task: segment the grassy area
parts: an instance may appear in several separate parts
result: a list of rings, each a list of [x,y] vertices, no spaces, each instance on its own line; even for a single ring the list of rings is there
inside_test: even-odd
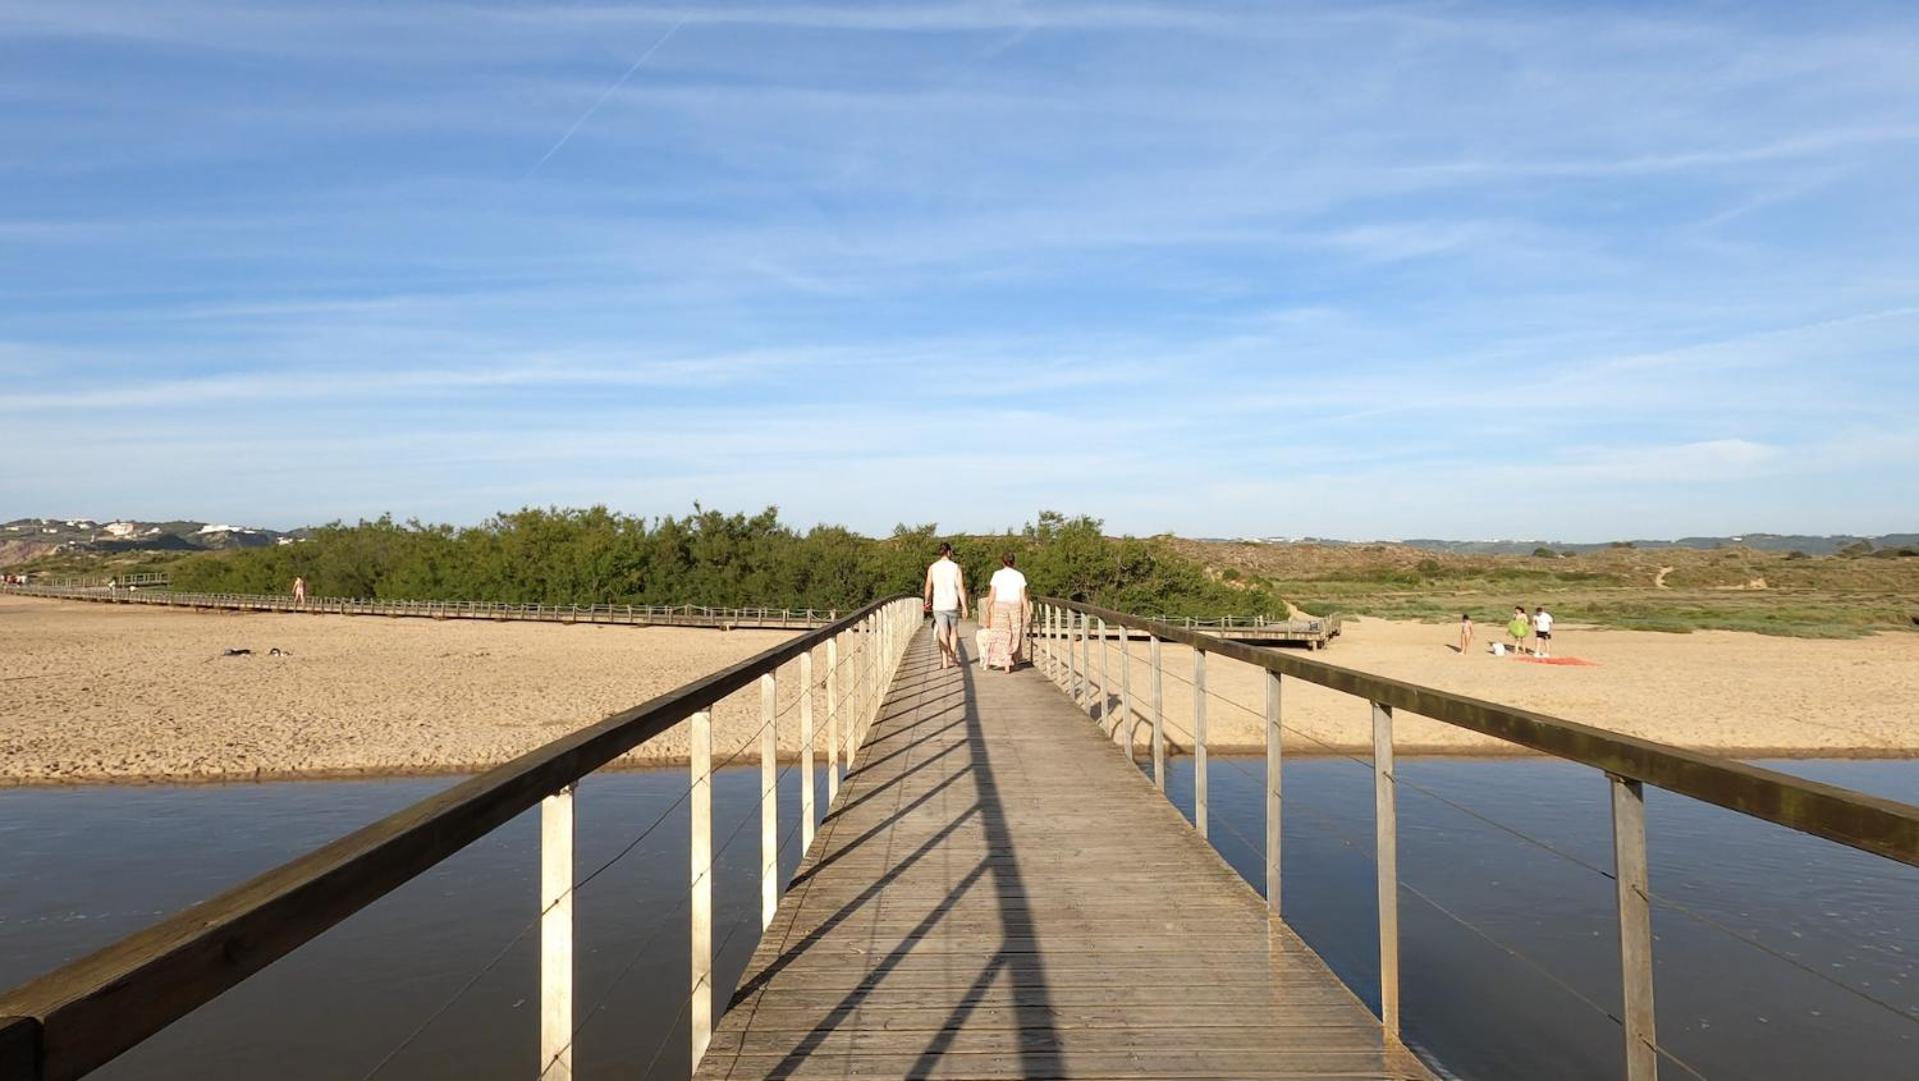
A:
[[[1181,550],[1230,581],[1265,588],[1313,615],[1355,615],[1449,624],[1465,612],[1483,626],[1503,626],[1515,605],[1549,607],[1561,622],[1673,633],[1726,630],[1809,638],[1853,638],[1881,632],[1913,630],[1919,611],[1919,559],[1894,553],[1819,557],[1744,549],[1621,549],[1584,555],[1470,556],[1431,553],[1398,545],[1347,546],[1208,544],[1182,541]]]
[[[1328,589],[1329,583],[1281,583],[1273,584],[1286,597],[1300,597],[1295,606],[1314,615],[1343,614],[1449,624],[1466,612],[1481,626],[1503,626],[1514,604],[1548,607],[1561,622],[1683,634],[1698,630],[1727,630],[1807,638],[1854,638],[1881,632],[1913,629],[1912,618],[1919,608],[1912,599],[1879,595],[1742,593],[1622,588],[1604,591],[1540,588],[1529,591],[1488,592],[1450,589],[1393,594],[1352,588]]]

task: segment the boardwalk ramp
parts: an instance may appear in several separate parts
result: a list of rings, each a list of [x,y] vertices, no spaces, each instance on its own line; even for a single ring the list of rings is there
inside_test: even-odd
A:
[[[1406,1050],[1382,1038],[1382,1025],[1158,793],[1115,745],[1039,673],[940,668],[925,631],[914,641],[836,805],[752,958],[696,1075],[700,1079],[763,1078],[1432,1078]]]

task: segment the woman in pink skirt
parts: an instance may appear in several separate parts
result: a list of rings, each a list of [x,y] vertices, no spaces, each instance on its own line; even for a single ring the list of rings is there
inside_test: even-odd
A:
[[[986,668],[998,667],[1009,672],[1023,660],[1024,646],[1031,605],[1025,576],[1015,568],[1015,557],[1008,553],[1002,556],[1003,567],[991,577],[987,602],[983,607],[991,633],[987,637],[983,662]]]

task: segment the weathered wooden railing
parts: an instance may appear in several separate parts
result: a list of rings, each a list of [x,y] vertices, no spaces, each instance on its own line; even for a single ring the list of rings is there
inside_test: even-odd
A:
[[[67,1081],[84,1076],[536,804],[541,805],[540,1058],[529,1072],[549,1081],[571,1078],[573,1024],[573,792],[579,779],[681,723],[690,725],[690,894],[692,1051],[696,1064],[710,1037],[712,1021],[712,708],[721,700],[758,682],[760,694],[762,924],[769,922],[780,894],[775,712],[781,668],[797,665],[803,846],[812,842],[815,812],[813,692],[824,689],[828,802],[837,794],[843,762],[849,770],[921,615],[918,599],[895,596],[567,736],[416,804],[53,972],[0,994],[0,1081]],[[814,652],[824,651],[824,683],[814,683]]]
[[[717,627],[750,629],[816,629],[838,619],[838,611],[788,608],[670,605],[498,603],[473,601],[403,600],[234,593],[177,591],[135,588],[133,583],[123,581],[114,587],[44,584],[0,585],[0,592],[57,599],[184,608],[449,619]]]
[[[1396,1039],[1400,1030],[1397,838],[1393,727],[1395,710],[1416,714],[1603,771],[1610,786],[1626,1071],[1627,1081],[1652,1081],[1663,1053],[1655,1031],[1649,885],[1643,788],[1646,784],[1919,868],[1919,807],[1561,719],[1339,667],[1292,653],[1236,643],[1202,631],[1071,601],[1042,598],[1035,615],[1036,659],[1042,671],[1090,712],[1096,701],[1103,720],[1111,705],[1120,710],[1113,734],[1132,748],[1141,723],[1151,723],[1152,777],[1163,792],[1167,776],[1162,641],[1178,642],[1193,649],[1194,829],[1208,834],[1207,725],[1207,657],[1215,654],[1263,670],[1266,767],[1264,862],[1265,896],[1273,914],[1281,913],[1282,677],[1298,678],[1370,703],[1378,917],[1381,1022]],[[1147,636],[1151,702],[1142,707],[1133,696],[1131,640],[1138,633]],[[1122,654],[1117,689],[1106,658],[1112,645]]]

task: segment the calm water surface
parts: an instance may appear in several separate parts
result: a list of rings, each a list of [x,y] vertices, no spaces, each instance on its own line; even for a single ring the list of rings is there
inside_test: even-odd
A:
[[[1611,863],[1606,782],[1591,770],[1540,760],[1407,759],[1400,761],[1403,1007],[1407,1037],[1460,1077],[1486,1080],[1617,1078],[1620,1060],[1612,883],[1589,868]],[[1679,1061],[1662,1064],[1669,1077],[1756,1078],[1919,1078],[1919,872],[1656,791],[1649,794],[1660,1036]],[[524,815],[99,1072],[102,1079],[355,1078],[524,1078],[534,1069],[537,1029],[537,811]],[[0,790],[0,985],[9,985],[64,962],[453,783],[440,778],[345,782]],[[577,867],[582,874],[619,854],[655,819],[659,828],[578,893],[577,1069],[582,1077],[685,1076],[687,810],[683,770],[596,774],[579,789]],[[1286,766],[1284,899],[1289,920],[1352,985],[1376,986],[1370,770],[1350,760],[1296,758]],[[715,778],[715,846],[724,843],[715,891],[720,986],[735,981],[757,937],[757,769],[731,770]],[[1263,760],[1214,758],[1210,772],[1214,842],[1249,880],[1262,881]],[[1776,769],[1919,803],[1919,762],[1794,761]],[[1192,762],[1175,762],[1169,794],[1191,813]],[[798,780],[789,772],[782,785],[783,824],[796,821]],[[791,837],[782,855],[789,870],[800,856]]]

